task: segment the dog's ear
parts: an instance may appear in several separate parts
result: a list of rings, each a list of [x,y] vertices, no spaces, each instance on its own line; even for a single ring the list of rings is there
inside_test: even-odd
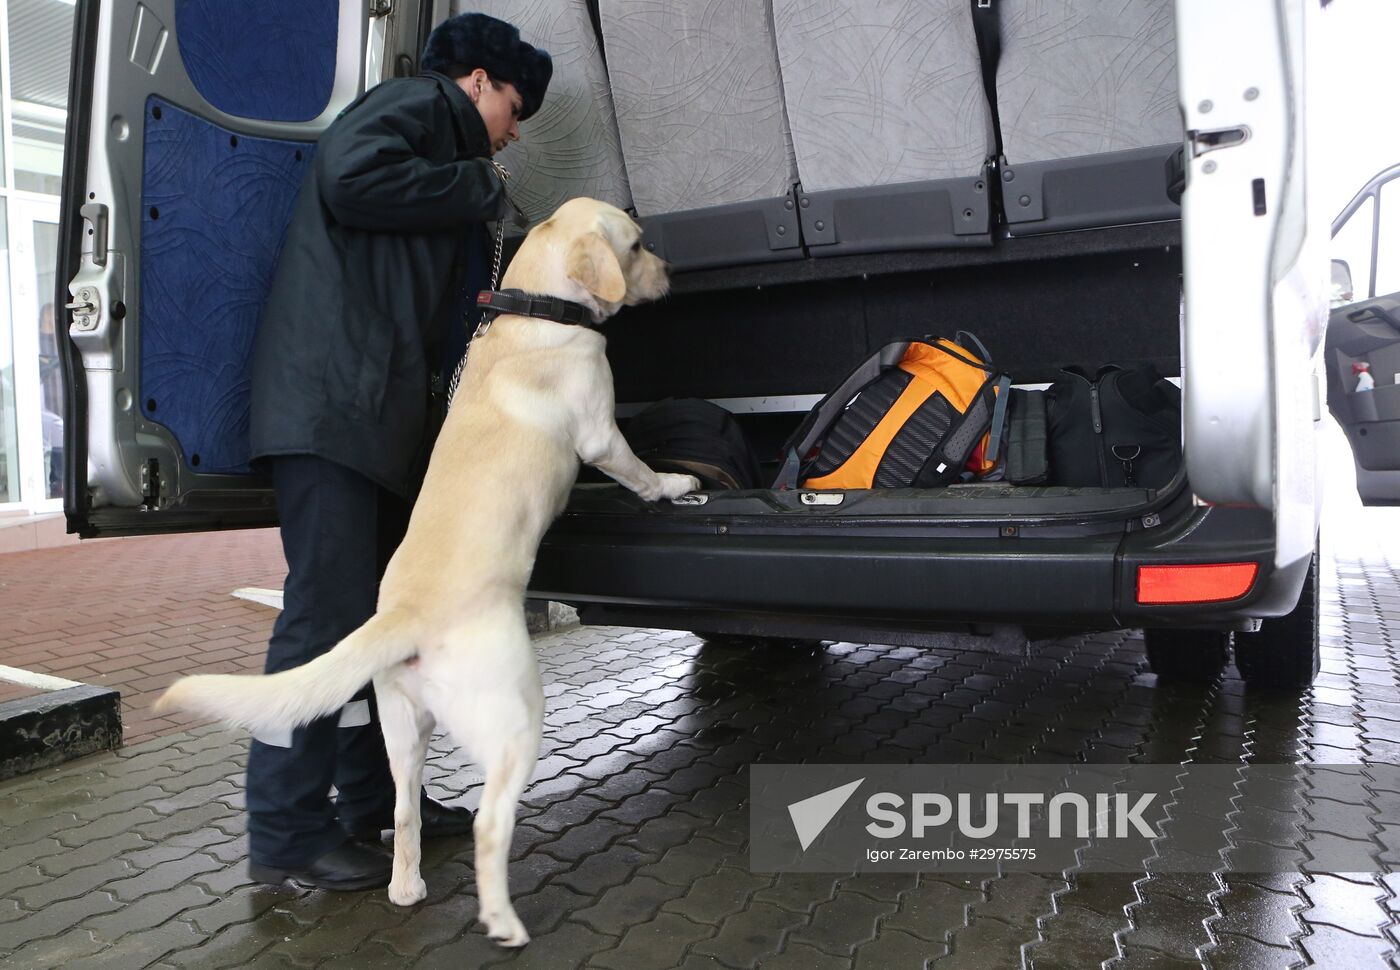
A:
[[[620,263],[608,242],[597,232],[589,232],[578,238],[571,246],[567,256],[566,267],[567,276],[581,285],[595,297],[609,303],[620,302],[626,295],[626,286]]]

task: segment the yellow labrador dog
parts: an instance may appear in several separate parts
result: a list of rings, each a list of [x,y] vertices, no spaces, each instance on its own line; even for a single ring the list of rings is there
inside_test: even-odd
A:
[[[582,459],[647,500],[675,498],[700,487],[693,476],[655,473],[633,454],[614,421],[613,385],[602,336],[593,329],[525,316],[501,315],[472,345],[462,385],[441,431],[406,536],[383,575],[376,616],[326,654],[296,669],[267,676],[194,676],[174,683],[157,706],[199,712],[255,732],[296,727],[333,713],[372,678],[396,789],[393,873],[388,896],[399,906],[421,901],[419,790],[430,733],[440,724],[485,772],[485,786],[473,829],[480,918],[491,938],[511,947],[530,940],[509,899],[506,869],[517,801],[537,761],[542,726],[543,694],[524,614],[525,592],[540,539],[565,502]],[[599,323],[619,309],[666,294],[665,263],[640,247],[641,228],[621,210],[594,199],[570,200],[528,235],[503,278],[503,287],[580,302]]]

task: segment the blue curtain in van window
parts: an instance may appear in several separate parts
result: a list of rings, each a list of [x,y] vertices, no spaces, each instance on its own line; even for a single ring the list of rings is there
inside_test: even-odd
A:
[[[244,118],[281,121],[307,121],[320,115],[330,101],[336,65],[339,0],[176,0],[176,34],[182,61],[199,94],[220,111]]]

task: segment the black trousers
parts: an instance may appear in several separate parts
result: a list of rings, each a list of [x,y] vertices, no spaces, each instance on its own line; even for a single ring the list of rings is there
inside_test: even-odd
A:
[[[270,460],[288,573],[284,589],[284,608],[274,627],[264,668],[268,674],[298,666],[327,651],[375,614],[379,578],[406,530],[410,504],[342,465],[312,456],[281,456]],[[254,863],[285,868],[300,868],[345,842],[345,827],[392,826],[393,786],[371,686],[367,686],[345,709],[281,737],[255,738],[251,744],[246,785],[250,858]],[[333,805],[328,794],[333,784],[337,794]]]

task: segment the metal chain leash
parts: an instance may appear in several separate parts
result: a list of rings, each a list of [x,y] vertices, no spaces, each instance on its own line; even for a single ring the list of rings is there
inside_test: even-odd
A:
[[[486,320],[479,325],[474,333],[469,336],[467,346],[455,369],[447,389],[447,407],[450,408],[465,368],[471,340],[482,335],[489,329],[490,321]],[[502,216],[497,225],[489,290],[497,290],[503,250],[504,230],[507,216]],[[498,162],[493,159],[491,163],[500,179],[503,193],[510,208],[516,208],[508,190],[508,184],[511,177],[509,172]],[[463,327],[468,326],[470,307],[463,316]]]

